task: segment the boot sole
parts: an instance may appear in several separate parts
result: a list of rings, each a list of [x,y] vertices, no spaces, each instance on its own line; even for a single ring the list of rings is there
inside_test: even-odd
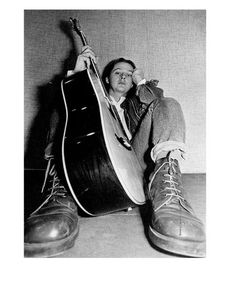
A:
[[[159,233],[150,226],[149,227],[149,237],[152,243],[156,246],[166,251],[177,254],[190,257],[205,257],[205,242],[197,242],[177,239],[165,236],[165,235]]]
[[[63,239],[56,241],[52,242],[40,243],[24,243],[24,257],[51,257],[60,254],[73,247],[76,239],[79,233],[79,225],[78,225],[75,230],[71,233],[71,235]]]

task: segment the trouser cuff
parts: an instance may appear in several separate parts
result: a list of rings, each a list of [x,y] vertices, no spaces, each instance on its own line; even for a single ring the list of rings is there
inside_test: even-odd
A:
[[[154,146],[151,151],[151,157],[154,162],[155,162],[160,159],[166,157],[166,156],[170,151],[171,153],[171,157],[180,161],[185,158],[186,151],[186,147],[185,143],[180,142],[176,141],[164,141],[166,142],[159,143]]]

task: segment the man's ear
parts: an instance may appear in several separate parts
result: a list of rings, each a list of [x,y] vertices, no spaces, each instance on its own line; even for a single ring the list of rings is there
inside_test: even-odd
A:
[[[105,79],[105,81],[108,85],[109,84],[109,80],[107,76]]]

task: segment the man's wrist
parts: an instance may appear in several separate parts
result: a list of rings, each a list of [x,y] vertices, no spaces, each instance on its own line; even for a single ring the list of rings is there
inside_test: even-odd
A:
[[[68,70],[66,76],[67,77],[68,77],[74,74],[75,73],[74,70]]]
[[[146,79],[145,78],[143,79],[142,80],[138,82],[137,86],[142,85],[146,83]]]

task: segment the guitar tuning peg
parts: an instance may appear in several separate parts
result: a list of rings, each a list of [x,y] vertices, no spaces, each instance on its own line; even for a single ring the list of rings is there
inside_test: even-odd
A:
[[[70,19],[69,19],[71,23],[74,30],[79,29],[77,30],[81,30],[81,26],[80,25],[79,20],[78,20],[74,18],[74,20],[71,16]]]

